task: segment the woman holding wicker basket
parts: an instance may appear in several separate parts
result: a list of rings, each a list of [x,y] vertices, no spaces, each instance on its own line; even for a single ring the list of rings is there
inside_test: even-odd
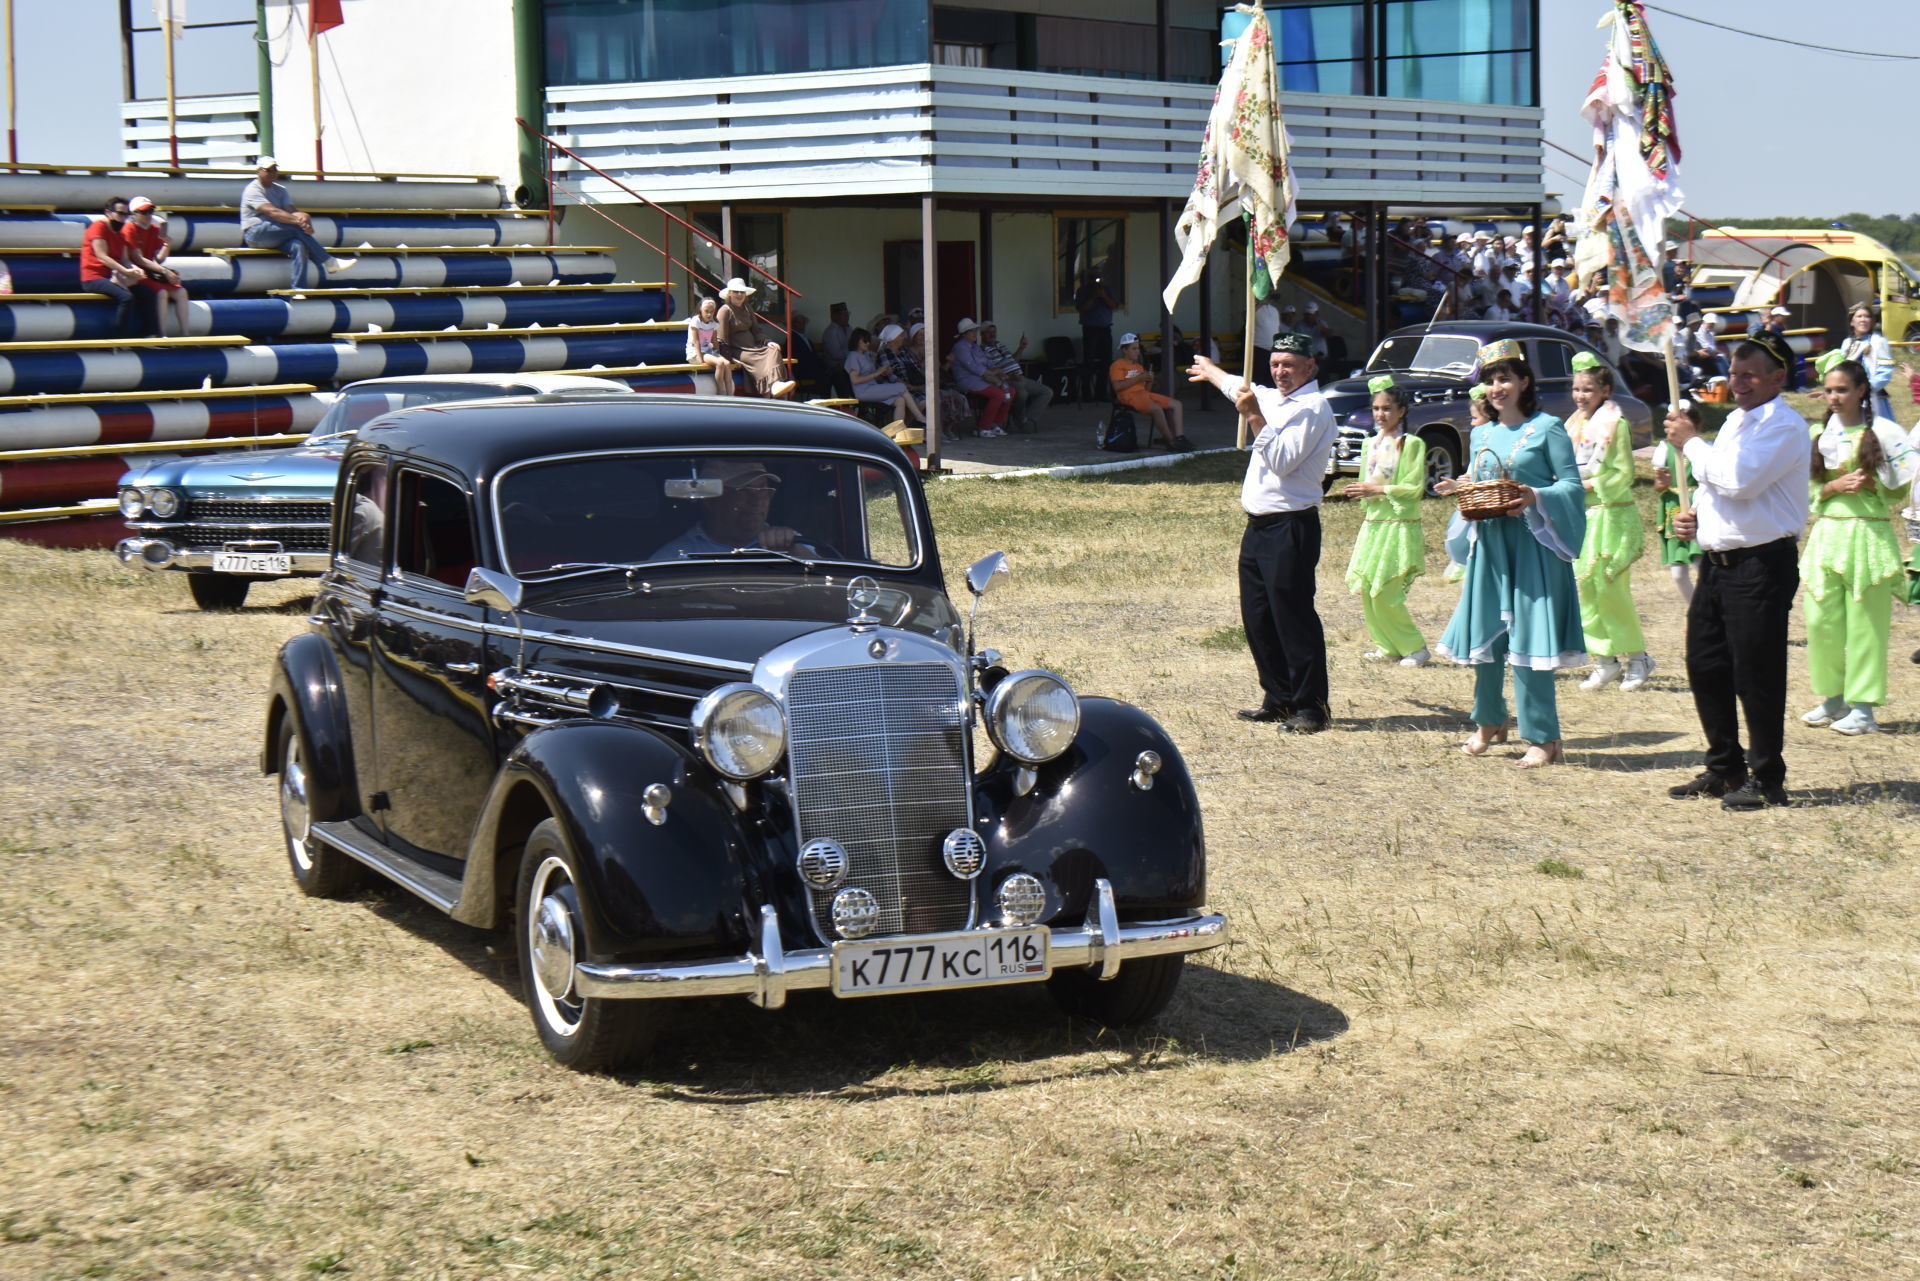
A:
[[[1586,532],[1585,492],[1569,435],[1562,420],[1539,411],[1537,383],[1518,342],[1507,339],[1480,348],[1480,375],[1495,420],[1473,432],[1468,478],[1455,486],[1466,527],[1455,552],[1467,565],[1460,603],[1435,652],[1457,663],[1476,666],[1473,733],[1460,750],[1477,758],[1508,739],[1509,724],[1502,666],[1512,667],[1519,734],[1532,745],[1514,765],[1529,770],[1562,758],[1553,672],[1586,664],[1587,656],[1573,567]]]

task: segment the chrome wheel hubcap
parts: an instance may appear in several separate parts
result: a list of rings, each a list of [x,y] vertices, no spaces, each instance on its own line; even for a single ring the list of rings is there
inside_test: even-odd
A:
[[[577,960],[575,915],[562,892],[571,885],[564,865],[558,859],[548,858],[535,874],[527,905],[526,942],[530,972],[536,989],[534,995],[545,1023],[568,1036],[577,1030],[581,1014],[579,1001],[574,995],[574,968]]]
[[[280,809],[291,859],[303,872],[312,868],[312,858],[307,846],[311,823],[307,776],[297,737],[291,740],[281,770]]]

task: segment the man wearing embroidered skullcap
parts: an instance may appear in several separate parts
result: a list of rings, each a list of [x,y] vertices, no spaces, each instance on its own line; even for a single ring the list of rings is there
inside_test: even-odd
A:
[[[1194,357],[1190,380],[1209,383],[1229,398],[1256,432],[1240,499],[1247,516],[1238,561],[1241,614],[1263,695],[1260,705],[1237,713],[1244,721],[1277,722],[1291,733],[1316,733],[1328,727],[1329,701],[1324,629],[1314,606],[1315,576],[1321,552],[1321,488],[1336,435],[1333,415],[1319,387],[1311,337],[1296,332],[1278,335],[1269,361],[1275,387],[1253,386],[1202,356]]]
[[[1788,664],[1788,617],[1799,580],[1797,541],[1808,521],[1811,447],[1809,424],[1780,397],[1794,356],[1782,338],[1764,332],[1735,347],[1729,380],[1737,407],[1710,443],[1685,413],[1675,410],[1666,417],[1667,440],[1684,455],[1697,480],[1693,507],[1674,513],[1674,537],[1697,540],[1703,552],[1699,580],[1687,614],[1686,654],[1689,683],[1707,743],[1705,769],[1695,779],[1669,789],[1672,798],[1719,797],[1726,810],[1749,811],[1788,804],[1783,753]],[[1746,743],[1739,736],[1744,715]]]

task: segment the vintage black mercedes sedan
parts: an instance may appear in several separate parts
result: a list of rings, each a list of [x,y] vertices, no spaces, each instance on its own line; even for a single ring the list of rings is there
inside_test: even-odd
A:
[[[1058,675],[1004,664],[949,602],[920,481],[898,446],[863,424],[830,410],[762,401],[663,396],[454,404],[418,409],[364,427],[342,461],[331,560],[304,631],[280,650],[267,706],[263,770],[279,776],[280,811],[294,880],[310,895],[344,895],[376,872],[476,928],[512,928],[526,998],[542,1041],[563,1064],[605,1069],[644,1053],[664,998],[741,996],[768,1008],[807,988],[845,998],[1044,981],[1065,1009],[1113,1025],[1152,1017],[1173,995],[1186,954],[1225,942],[1226,920],[1206,911],[1205,846],[1195,793],[1180,752],[1153,718],[1121,701],[1076,695]],[[974,603],[1007,567],[997,552],[968,571]]]

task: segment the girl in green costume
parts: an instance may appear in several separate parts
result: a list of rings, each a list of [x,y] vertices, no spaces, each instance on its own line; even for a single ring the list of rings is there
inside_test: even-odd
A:
[[[1426,552],[1419,506],[1426,484],[1426,445],[1422,439],[1405,437],[1404,430],[1410,398],[1389,374],[1369,380],[1375,434],[1365,441],[1360,464],[1360,480],[1346,487],[1346,496],[1362,500],[1364,515],[1345,579],[1350,591],[1361,596],[1366,627],[1377,648],[1363,657],[1371,661],[1398,661],[1403,667],[1425,667],[1431,655],[1405,604],[1412,579],[1423,572]]]
[[[1902,429],[1893,421],[1872,418],[1872,389],[1865,368],[1855,360],[1821,360],[1830,418],[1813,436],[1811,489],[1812,525],[1801,555],[1809,681],[1823,701],[1801,717],[1803,723],[1855,736],[1879,731],[1873,710],[1886,701],[1889,634],[1894,590],[1905,574],[1892,520],[1911,493],[1917,458]]]
[[[1534,744],[1515,765],[1530,769],[1561,760],[1560,730],[1554,692],[1554,670],[1586,664],[1587,656],[1572,565],[1584,538],[1586,521],[1584,493],[1570,438],[1561,420],[1539,410],[1537,383],[1518,342],[1506,338],[1480,349],[1481,374],[1496,420],[1474,432],[1469,474],[1478,480],[1504,475],[1524,486],[1519,499],[1504,515],[1466,523],[1462,552],[1468,568],[1459,605],[1435,652],[1456,662],[1475,666],[1474,733],[1461,746],[1466,755],[1481,756],[1508,737],[1504,668],[1512,667],[1520,735]]]
[[[1465,579],[1466,522],[1456,511],[1450,518],[1443,538],[1448,557],[1448,564],[1442,578],[1449,583],[1458,584]],[[1483,383],[1475,383],[1469,388],[1468,438],[1482,426],[1495,421],[1486,403],[1487,386]],[[1446,478],[1432,485],[1434,494],[1449,496],[1456,492],[1457,482],[1455,478]]]
[[[1702,556],[1702,550],[1696,541],[1677,537],[1672,531],[1673,516],[1681,507],[1674,483],[1676,465],[1684,470],[1684,477],[1690,494],[1696,483],[1691,465],[1668,443],[1662,440],[1655,453],[1654,482],[1659,504],[1657,531],[1661,546],[1661,562],[1667,566],[1684,604],[1690,605],[1694,592],[1693,567]],[[1698,406],[1683,400],[1679,408],[1698,429],[1704,423]]]
[[[1635,473],[1630,428],[1613,398],[1613,371],[1593,353],[1581,352],[1573,358],[1572,395],[1578,410],[1566,423],[1586,492],[1587,530],[1574,570],[1579,589],[1583,630],[1595,668],[1580,687],[1594,692],[1620,678],[1623,692],[1642,689],[1653,669],[1632,596],[1630,566],[1644,554],[1645,531],[1633,490]]]

